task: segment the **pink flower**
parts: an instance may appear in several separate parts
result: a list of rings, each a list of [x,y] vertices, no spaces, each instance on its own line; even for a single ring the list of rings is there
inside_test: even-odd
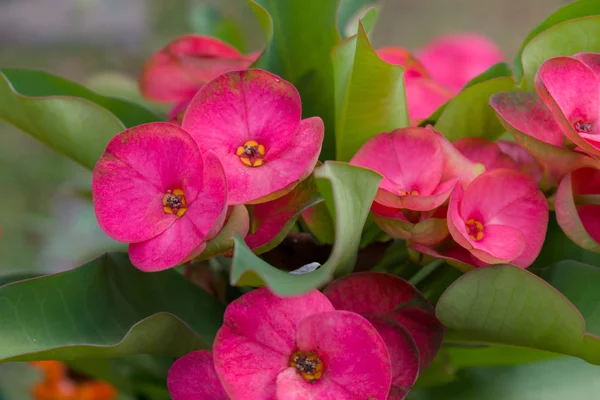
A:
[[[176,125],[159,122],[136,126],[122,132],[112,139],[94,169],[92,187],[94,206],[99,225],[107,234],[117,241],[129,243],[129,254],[133,265],[144,271],[159,271],[179,264],[202,251],[206,244],[221,228],[227,209],[227,187],[223,170],[219,161],[211,152],[201,153],[192,137]]]
[[[452,97],[452,93],[442,85],[434,81],[419,61],[414,58],[407,50],[397,47],[386,47],[378,50],[377,53],[381,59],[391,64],[400,65],[406,68],[404,75],[405,84],[405,88],[407,99],[408,111],[411,121],[411,125],[416,126],[423,120],[429,117],[438,108]]]
[[[464,191],[462,187],[457,186],[450,199],[448,210],[448,228],[453,239],[461,246],[470,252],[476,266],[488,264],[509,263],[524,268],[528,267],[535,259],[540,251],[546,234],[548,219],[548,207],[545,197],[533,180],[521,172],[513,170],[500,169],[484,173],[474,180]]]
[[[391,385],[391,367],[389,353],[381,336],[363,316],[347,311],[336,311],[329,300],[321,293],[316,290],[301,296],[282,298],[273,294],[266,288],[260,288],[244,295],[229,305],[224,316],[224,324],[218,333],[214,345],[214,368],[225,393],[234,400],[276,399],[280,400],[327,399],[386,399]],[[198,389],[200,394],[207,390],[220,395],[207,353],[190,353],[176,363],[169,375],[169,389],[174,400],[189,400],[202,397],[191,397],[191,389],[184,387],[205,373],[207,387]]]
[[[254,62],[258,54],[244,56],[235,48],[213,37],[192,34],[188,34],[176,38],[159,51],[151,56],[144,65],[140,80],[140,88],[143,95],[151,100],[177,104],[170,114],[170,119],[177,119],[177,115],[182,112],[199,89],[207,83],[223,73],[234,70],[247,68]]]
[[[391,274],[364,272],[351,274],[338,279],[329,285],[324,292],[336,309],[354,312],[364,316],[378,331],[386,343],[392,363],[392,386],[388,399],[400,400],[409,392],[420,371],[425,370],[433,360],[441,346],[444,329],[435,316],[434,308],[416,288],[409,283]]]
[[[220,76],[202,88],[191,102],[183,118],[182,127],[193,136],[202,151],[211,150],[216,154],[223,165],[227,179],[229,191],[229,204],[262,203],[283,196],[294,188],[296,184],[309,175],[315,167],[321,148],[324,132],[323,121],[317,117],[301,120],[301,101],[297,90],[288,82],[266,71],[254,69],[246,71],[230,72]]]
[[[533,157],[527,151],[517,144],[512,142],[504,141],[493,142],[482,138],[468,137],[456,140],[453,144],[460,152],[470,160],[474,162],[483,164],[487,170],[500,169],[513,169],[520,170],[524,172],[537,182],[540,180],[542,173],[541,167]]]
[[[424,66],[434,80],[447,88],[454,94],[458,93],[464,85],[496,63],[504,61],[504,55],[498,46],[485,36],[469,33],[464,34],[446,35],[435,38],[423,48],[416,52],[416,57]]]
[[[204,350],[190,353],[185,356],[178,359],[172,366],[169,371],[167,379],[167,385],[171,396],[173,400],[230,400],[225,392],[216,373],[213,362],[213,354],[209,351]]]
[[[432,216],[433,212],[447,201],[452,191],[459,181],[465,185],[481,172],[482,167],[470,161],[463,156],[442,136],[430,128],[406,128],[387,133],[382,133],[367,141],[351,160],[351,164],[371,169],[379,173],[384,177],[380,184],[379,189],[372,206],[373,213],[378,216],[399,221],[402,226],[396,227],[380,223],[380,227],[392,235],[406,239],[411,239],[410,234],[415,224]],[[432,237],[436,237],[435,241],[441,240],[438,229],[434,223],[421,238],[430,243]],[[403,235],[400,230],[406,230],[409,234]]]
[[[515,138],[517,142],[537,159],[543,168],[544,186],[554,186],[567,173],[585,167],[600,168],[600,163],[596,158],[600,153],[600,144],[595,133],[595,122],[598,117],[600,104],[599,83],[596,73],[600,55],[588,53],[581,53],[571,57],[555,57],[544,62],[537,73],[535,83],[538,94],[527,92],[508,92],[495,94],[490,101],[504,126]],[[574,149],[564,139],[564,135],[580,148]],[[586,156],[583,152],[592,156]]]
[[[555,207],[557,220],[562,229],[571,240],[581,247],[589,251],[600,252],[600,169],[583,168],[575,171],[565,176],[560,183],[555,197]]]

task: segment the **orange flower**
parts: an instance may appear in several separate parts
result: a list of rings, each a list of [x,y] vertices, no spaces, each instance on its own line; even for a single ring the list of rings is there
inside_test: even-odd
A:
[[[37,400],[115,400],[117,396],[117,392],[115,388],[109,384],[101,381],[88,381],[78,382],[70,378],[67,374],[67,368],[65,364],[57,361],[40,361],[29,363],[34,367],[40,369],[44,375],[43,380],[35,385],[32,390],[33,397]]]

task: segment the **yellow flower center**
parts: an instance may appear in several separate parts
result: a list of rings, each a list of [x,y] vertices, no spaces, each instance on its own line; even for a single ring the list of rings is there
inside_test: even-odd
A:
[[[320,379],[323,374],[323,364],[321,360],[314,351],[309,352],[297,351],[292,354],[288,365],[291,367],[295,367],[302,377],[308,382],[313,383]]]
[[[173,214],[178,217],[182,217],[187,210],[187,205],[185,196],[183,190],[179,189],[175,189],[173,190],[168,190],[164,196],[162,201],[163,205],[163,211],[167,214]]]
[[[466,222],[466,228],[470,238],[473,240],[477,241],[481,240],[484,236],[484,228],[483,224],[479,221],[472,218]]]
[[[400,190],[399,195],[402,197],[410,195],[419,196],[420,194],[418,190]]]
[[[239,146],[236,151],[236,155],[239,156],[241,162],[245,165],[249,167],[258,167],[264,164],[265,149],[264,145],[259,144],[255,141],[251,140],[246,142],[243,146]]]

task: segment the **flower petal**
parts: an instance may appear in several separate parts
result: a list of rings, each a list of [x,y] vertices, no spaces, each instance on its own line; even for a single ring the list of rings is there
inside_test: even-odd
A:
[[[212,352],[204,350],[190,353],[178,359],[170,368],[167,379],[167,384],[172,400],[199,400],[203,399],[218,400],[229,400],[219,380],[214,368]]]
[[[526,239],[520,230],[511,226],[505,225],[486,225],[484,228],[484,236],[482,240],[472,242],[473,246],[471,253],[479,259],[488,264],[510,263],[522,254],[526,246]]]
[[[228,71],[247,68],[253,61],[243,56],[238,50],[216,38],[193,34],[189,34],[178,37],[148,59],[144,65],[140,80],[140,88],[143,95],[152,100],[164,102],[180,102],[191,99],[202,86],[219,75]]]
[[[583,53],[578,53],[572,56],[572,57],[581,61],[589,67],[596,75],[600,74],[600,53],[582,52]]]
[[[418,191],[421,196],[430,195],[437,187],[443,174],[444,158],[440,144],[435,135],[429,129],[421,128],[406,128],[380,134],[368,140],[352,159],[350,164],[371,169],[385,176],[379,187],[397,195],[402,191]]]
[[[421,121],[432,115],[435,111],[452,97],[452,93],[447,89],[433,80],[428,78],[423,77],[421,78],[406,79],[405,85],[408,110],[412,125],[415,126]]]
[[[434,308],[414,286],[402,279],[387,273],[359,272],[336,279],[323,291],[336,309],[347,310],[363,315],[371,321],[376,317],[380,323],[385,322],[392,325],[397,324],[405,328],[415,341],[419,351],[421,368],[426,368],[435,357],[440,347],[443,336],[443,327],[435,317]],[[408,367],[401,365],[394,365],[394,358],[392,358],[392,365],[395,370]],[[419,308],[424,314],[414,310]]]
[[[268,288],[259,288],[242,296],[229,305],[224,316],[224,324],[217,334],[214,345],[214,354],[215,368],[227,393],[233,398],[248,399],[275,399],[275,383],[278,374],[287,368],[290,357],[296,349],[296,329],[301,320],[316,313],[332,311],[333,307],[327,298],[321,293],[315,290],[300,296],[282,298],[271,293]]]
[[[504,168],[511,169],[518,169],[516,163],[507,155],[503,153],[497,143],[482,138],[472,137],[466,137],[456,140],[453,144],[465,157],[474,162],[483,164],[487,170]]]
[[[307,383],[315,394],[315,398],[348,399],[386,399],[391,386],[391,366],[389,353],[383,339],[374,327],[363,317],[355,313],[346,311],[331,311],[310,315],[299,322],[296,338],[298,349],[302,351],[317,351],[319,358],[323,361],[324,371],[323,378],[313,384]],[[277,385],[285,385],[284,381],[280,380]]]

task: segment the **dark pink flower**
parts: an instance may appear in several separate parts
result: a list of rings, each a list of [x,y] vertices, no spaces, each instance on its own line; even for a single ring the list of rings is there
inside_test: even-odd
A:
[[[203,350],[190,353],[185,356],[178,359],[172,366],[169,371],[167,379],[167,384],[172,400],[230,400],[223,388],[215,371],[213,360],[213,354],[209,351]]]
[[[555,197],[555,207],[557,220],[565,234],[579,246],[589,251],[600,252],[600,169],[584,168],[575,171],[565,176],[560,183]]]
[[[95,167],[92,184],[94,207],[100,227],[115,240],[129,243],[129,255],[134,266],[145,271],[156,271],[172,267],[185,261],[190,255],[199,253],[206,245],[206,241],[215,236],[222,226],[227,210],[227,187],[222,165],[212,152],[201,153],[192,137],[175,124],[156,122],[137,126],[122,132],[112,139]]]
[[[235,48],[213,37],[194,34],[188,34],[176,38],[148,59],[144,65],[140,80],[140,88],[143,95],[150,100],[177,104],[170,114],[170,119],[177,119],[178,114],[183,111],[189,102],[201,87],[223,73],[249,67],[257,57],[257,54],[244,56]]]
[[[503,263],[509,263],[525,268],[531,264],[540,252],[546,234],[548,219],[548,206],[545,198],[535,182],[525,174],[514,170],[500,169],[487,172],[479,176],[465,189],[458,185],[450,198],[448,210],[448,228],[453,239],[461,246],[470,252],[476,265]]]
[[[229,305],[224,316],[224,325],[218,332],[214,345],[214,363],[215,369],[226,392],[232,399],[297,400],[312,398],[335,399],[386,399],[391,385],[391,365],[388,351],[382,337],[364,317],[348,311],[335,311],[330,301],[321,293],[316,290],[301,296],[282,298],[273,294],[266,288],[260,288],[243,296]]]
[[[416,126],[423,120],[429,117],[437,109],[452,97],[452,93],[442,85],[434,81],[419,61],[414,58],[407,50],[397,47],[386,47],[378,50],[377,53],[381,59],[391,64],[400,65],[406,68],[404,75],[408,111],[411,121],[411,125]]]
[[[466,185],[483,170],[483,166],[473,163],[459,153],[442,135],[430,128],[406,128],[387,133],[382,133],[367,141],[351,160],[351,164],[371,169],[379,173],[384,177],[380,184],[379,189],[372,206],[372,211],[376,216],[398,221],[385,221],[380,218],[375,219],[386,232],[397,237],[414,240],[411,233],[417,223],[431,217],[435,210],[446,202],[457,183]],[[420,239],[428,243],[441,240],[440,233],[435,224],[429,225],[420,225],[419,229],[430,227],[417,235]]]
[[[288,82],[266,71],[255,69],[246,71],[230,72],[220,76],[202,88],[193,99],[184,115],[182,127],[192,135],[202,151],[211,150],[216,154],[223,165],[227,179],[229,191],[229,204],[262,203],[283,196],[311,173],[317,161],[323,140],[324,128],[322,120],[317,117],[301,120],[301,101],[297,90]]]
[[[432,362],[441,346],[444,329],[435,316],[434,308],[416,288],[409,283],[393,275],[382,273],[363,272],[351,274],[338,279],[330,284],[324,292],[336,309],[354,312],[364,316],[380,333],[387,345],[392,363],[392,387],[388,399],[400,400],[409,392],[418,375],[419,371],[423,371]]]
[[[467,33],[465,34],[445,35],[436,38],[415,53],[416,57],[425,67],[435,81],[443,85],[453,93],[458,93],[466,83],[495,64],[504,61],[505,57],[500,49],[496,44],[486,37],[478,34]]]

